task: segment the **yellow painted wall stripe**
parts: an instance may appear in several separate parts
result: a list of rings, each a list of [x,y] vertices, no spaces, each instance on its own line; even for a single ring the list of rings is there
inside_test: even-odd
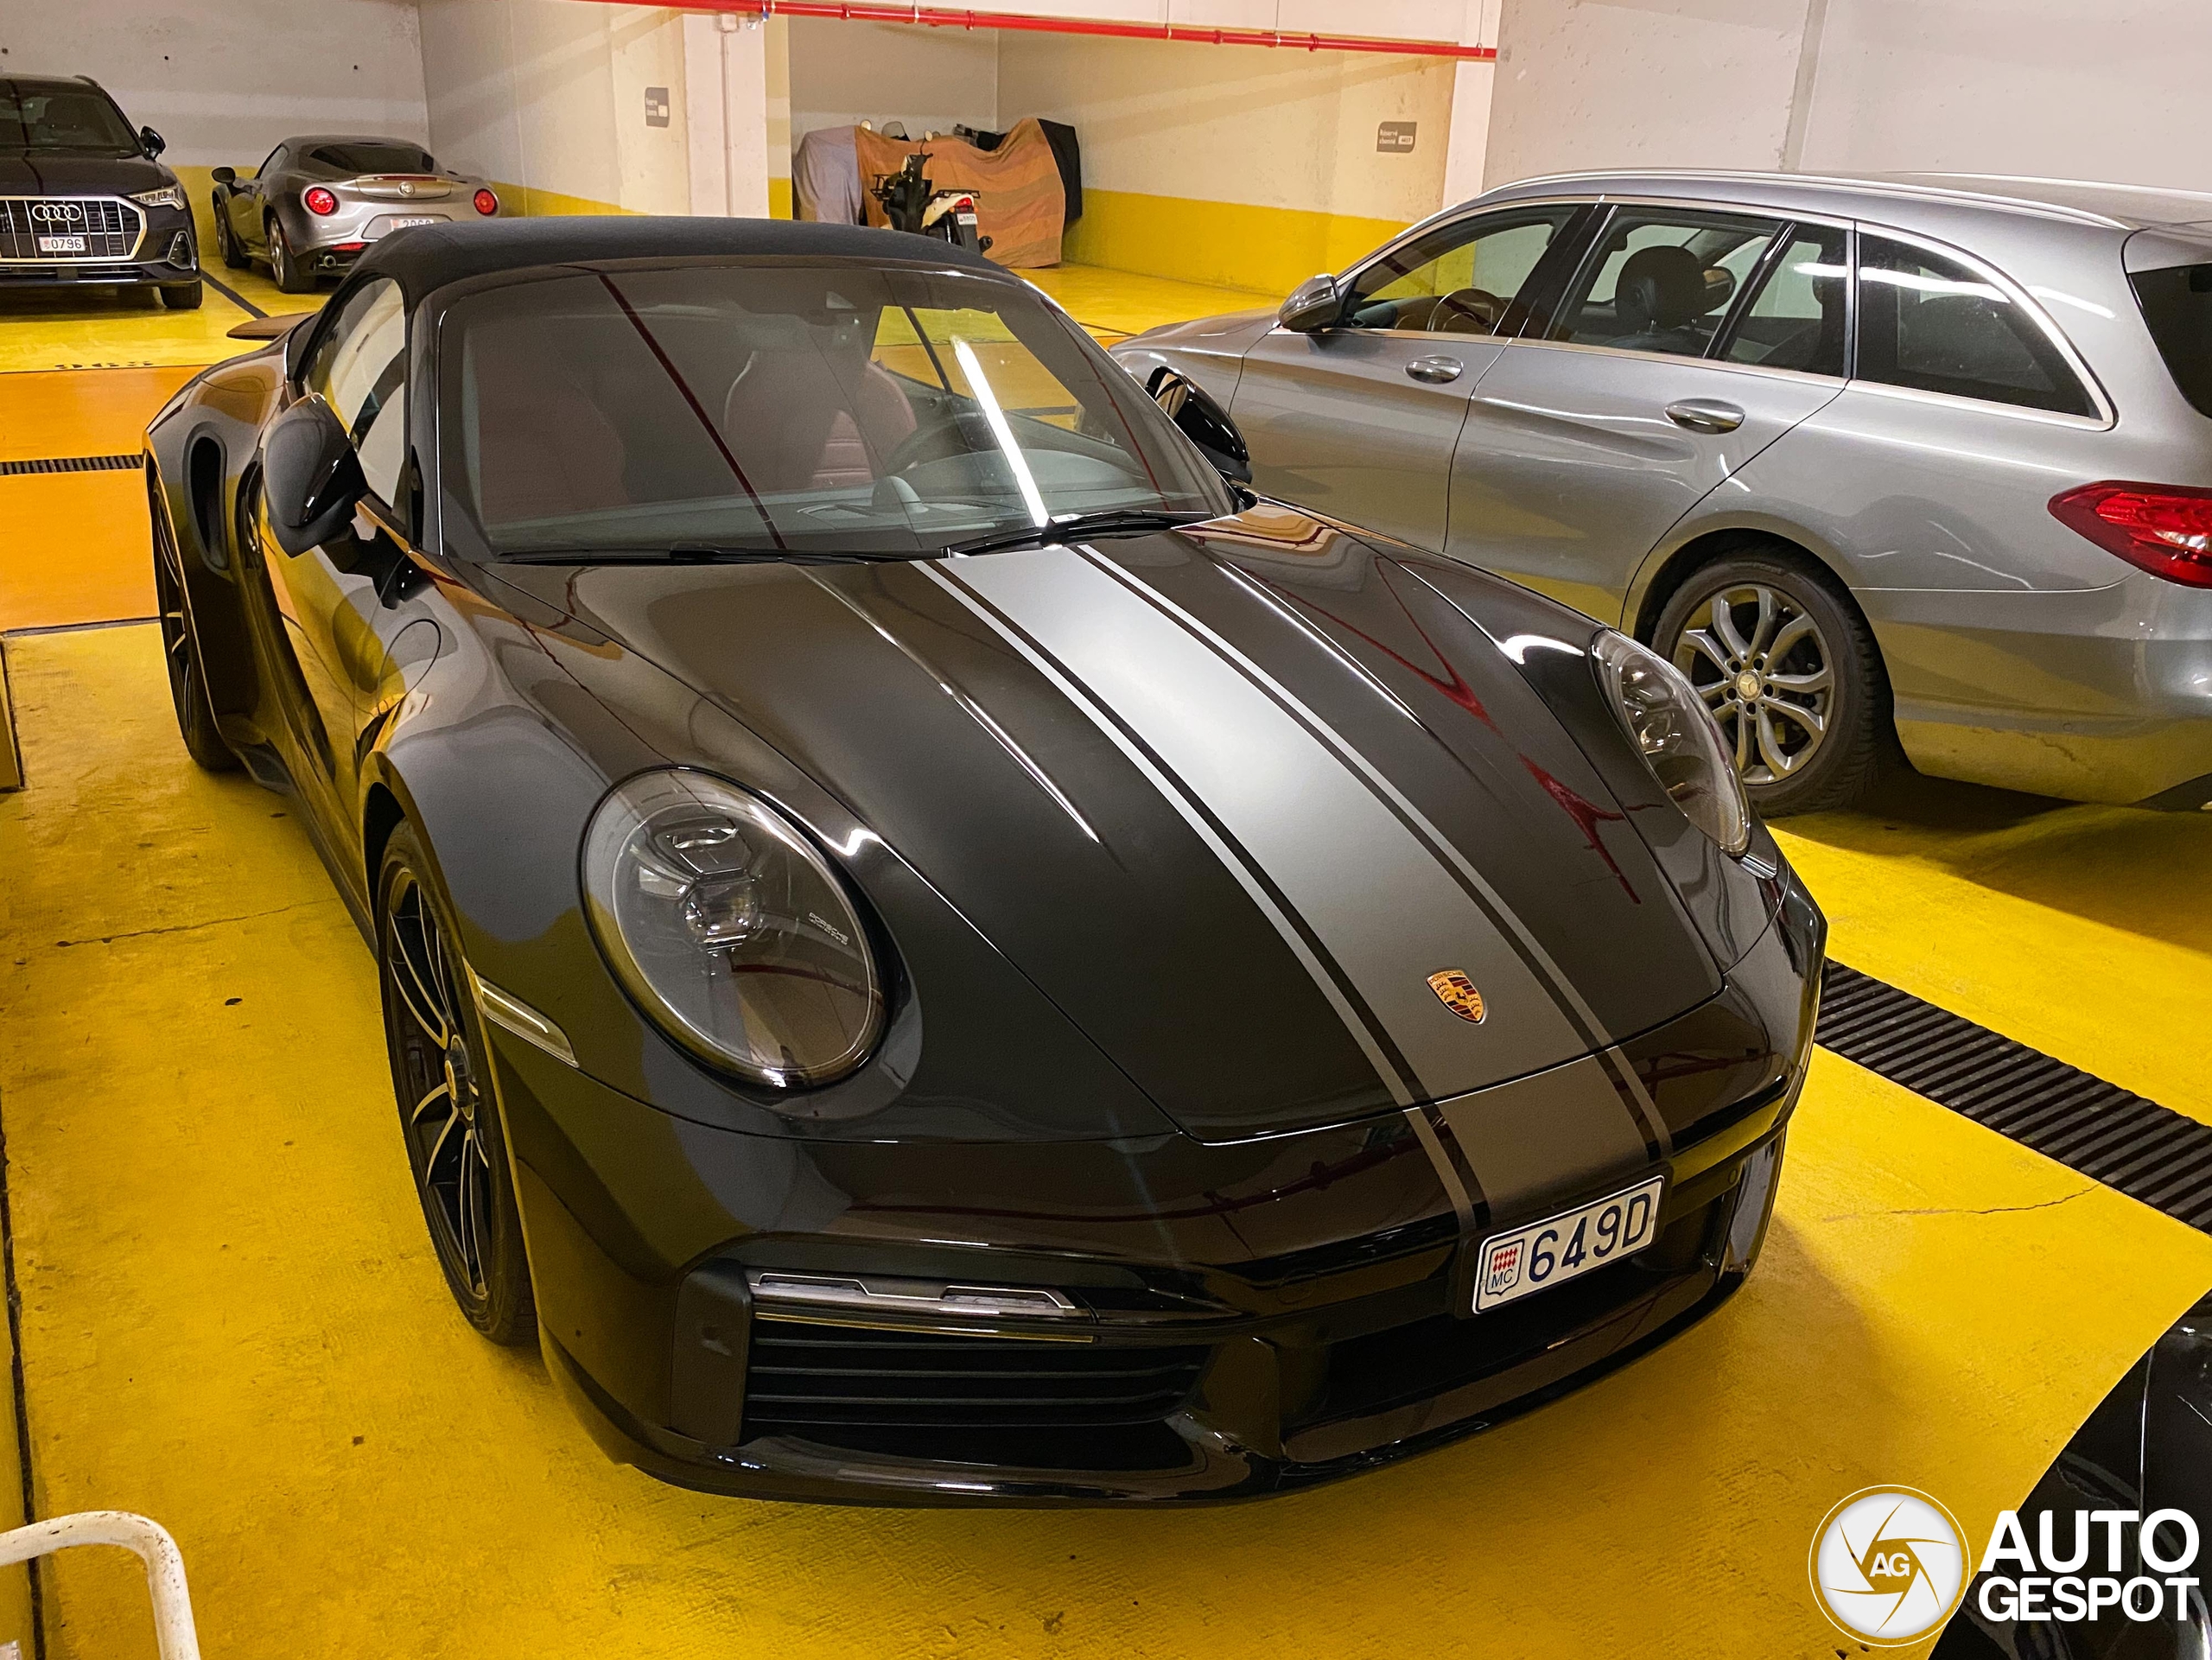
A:
[[[1135,193],[1085,188],[1083,216],[1069,231],[1063,249],[1069,262],[1171,277],[1193,283],[1284,294],[1318,271],[1338,271],[1405,229],[1401,221]]]

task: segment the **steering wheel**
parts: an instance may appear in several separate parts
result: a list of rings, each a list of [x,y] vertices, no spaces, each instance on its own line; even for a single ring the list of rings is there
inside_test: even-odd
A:
[[[955,456],[982,451],[995,455],[999,448],[986,417],[976,409],[947,411],[921,424],[888,454],[883,463],[885,474],[895,477],[922,465]]]
[[[1437,300],[1425,327],[1428,333],[1492,334],[1505,311],[1505,302],[1494,294],[1475,287],[1458,289]]]

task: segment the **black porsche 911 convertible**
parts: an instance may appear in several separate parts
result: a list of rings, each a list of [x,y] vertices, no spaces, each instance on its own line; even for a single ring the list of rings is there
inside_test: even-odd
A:
[[[1810,1040],[1825,923],[1745,801],[1696,695],[1643,647],[1498,579],[1256,499],[1208,464],[1204,395],[1180,387],[1172,418],[1033,288],[967,253],[896,233],[804,223],[532,219],[409,231],[372,249],[320,312],[269,347],[205,372],[156,417],[147,440],[155,557],[176,711],[191,755],[300,797],[326,862],[378,954],[402,1134],[438,1255],[462,1312],[494,1341],[536,1341],[602,1447],[672,1482],[766,1497],[943,1503],[1241,1498],[1349,1472],[1498,1421],[1661,1341],[1725,1299],[1758,1255]]]

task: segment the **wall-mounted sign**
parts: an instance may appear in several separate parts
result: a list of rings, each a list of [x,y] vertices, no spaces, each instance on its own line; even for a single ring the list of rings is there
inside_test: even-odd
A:
[[[666,87],[649,87],[645,90],[645,124],[649,127],[667,128],[671,124],[671,108],[670,90]]]
[[[1417,123],[1414,121],[1384,121],[1379,124],[1376,149],[1379,153],[1410,153],[1415,147]]]

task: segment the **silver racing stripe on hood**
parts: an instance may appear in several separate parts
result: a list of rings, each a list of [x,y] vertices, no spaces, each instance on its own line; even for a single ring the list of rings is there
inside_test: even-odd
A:
[[[1516,920],[1463,857],[1379,773],[1299,700],[1218,636],[1094,552],[1055,547],[919,567],[1043,673],[1135,764],[1207,843],[1281,934],[1402,1105],[1465,1095],[1494,1081],[1549,1071],[1605,1046],[1606,1039],[1564,1005],[1548,957],[1530,954]],[[1463,968],[1478,984],[1490,1013],[1479,1025],[1454,1015],[1429,988],[1430,973]],[[1619,1119],[1619,1134],[1642,1153],[1650,1139],[1630,1103],[1613,1088],[1598,1088],[1590,1102]]]

